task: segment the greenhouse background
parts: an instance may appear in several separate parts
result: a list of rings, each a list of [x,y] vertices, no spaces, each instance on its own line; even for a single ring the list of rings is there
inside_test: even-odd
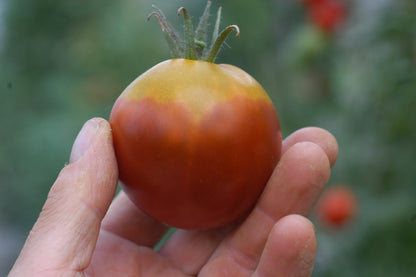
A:
[[[311,219],[316,223],[319,247],[313,277],[338,276],[416,276],[416,169],[416,0],[333,0],[343,8],[328,14],[312,13],[306,0],[213,0],[213,7],[222,6],[223,26],[236,23],[241,29],[240,38],[229,37],[216,62],[236,65],[255,77],[270,95],[278,111],[284,137],[304,126],[316,126],[329,130],[338,140],[340,151],[328,187],[342,184],[356,192],[359,205],[356,216],[346,227],[334,229],[324,227],[313,214]],[[157,21],[144,22],[154,5],[162,8],[175,27],[180,28],[183,20],[176,18],[176,8],[186,6],[196,22],[206,4],[205,0],[152,0],[97,1],[0,0],[0,276],[7,274],[42,207],[50,187],[62,167],[67,163],[73,141],[85,121],[96,116],[108,118],[113,102],[128,84],[147,69],[170,57]]]

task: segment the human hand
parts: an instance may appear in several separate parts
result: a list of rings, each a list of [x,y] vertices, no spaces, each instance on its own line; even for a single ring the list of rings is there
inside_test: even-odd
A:
[[[245,219],[217,229],[206,231],[177,230],[158,252],[153,251],[154,246],[167,230],[167,226],[145,215],[122,192],[112,201],[117,186],[118,174],[110,127],[107,121],[97,118],[87,122],[74,143],[69,164],[60,173],[50,191],[43,209],[8,277],[27,276],[199,276],[308,276],[312,273],[317,244],[313,225],[307,218],[329,178],[330,168],[335,162],[338,152],[336,139],[326,131],[318,128],[304,128],[292,134],[283,142],[282,157],[255,207]]]

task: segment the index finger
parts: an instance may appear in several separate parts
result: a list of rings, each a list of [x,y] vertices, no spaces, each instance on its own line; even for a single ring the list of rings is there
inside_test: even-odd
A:
[[[322,148],[325,152],[332,167],[334,165],[338,155],[338,144],[336,138],[328,131],[324,129],[316,127],[306,127],[296,131],[289,136],[283,141],[282,146],[282,154],[288,150],[291,147],[297,143],[306,141],[315,143]]]

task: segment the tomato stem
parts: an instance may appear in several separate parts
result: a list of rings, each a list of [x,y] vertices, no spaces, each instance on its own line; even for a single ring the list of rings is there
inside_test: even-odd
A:
[[[206,42],[207,40],[207,36],[208,24],[211,1],[208,1],[203,14],[201,17],[198,25],[195,32],[195,38],[196,50],[198,58],[200,58],[203,56],[206,45],[207,46]]]
[[[237,25],[231,25],[227,27],[219,34],[222,7],[218,9],[210,47],[207,49],[208,22],[210,14],[211,1],[208,1],[204,11],[201,17],[198,25],[195,31],[194,30],[190,15],[185,7],[180,7],[177,12],[179,17],[182,13],[184,17],[184,33],[185,39],[182,41],[161,10],[152,4],[152,7],[156,10],[149,14],[147,21],[153,16],[158,22],[163,32],[173,58],[182,58],[194,60],[203,60],[209,62],[214,62],[223,44],[231,31],[235,29],[238,37],[240,32]]]
[[[220,24],[221,19],[221,15],[222,7],[219,7],[217,13],[217,15],[214,28],[212,39],[212,42],[211,49],[217,38],[218,37]]]
[[[216,39],[212,47],[205,58],[203,59],[206,61],[210,62],[214,62],[217,55],[221,47],[225,40],[233,29],[235,29],[237,33],[235,37],[239,37],[240,31],[239,32],[239,27],[236,25],[230,25],[222,31],[218,37]]]
[[[147,18],[148,22],[152,16],[154,16],[160,25],[163,33],[170,49],[172,57],[175,58],[179,58],[183,57],[183,50],[180,41],[180,39],[176,32],[163,13],[159,8],[154,5],[151,6],[157,11],[151,12]]]
[[[195,47],[195,36],[191,19],[188,12],[187,11],[184,7],[182,7],[178,9],[178,18],[180,15],[182,10],[182,12],[184,17],[185,35],[185,59],[196,60],[197,60],[197,56]]]

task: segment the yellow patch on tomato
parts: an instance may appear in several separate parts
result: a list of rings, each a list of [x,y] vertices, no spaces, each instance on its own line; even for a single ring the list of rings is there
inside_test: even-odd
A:
[[[197,121],[208,111],[212,109],[214,105],[226,102],[235,98],[246,97],[250,99],[263,99],[267,102],[272,102],[267,94],[258,82],[248,74],[242,70],[234,66],[226,64],[216,64],[208,62],[183,59],[172,59],[160,63],[145,72],[129,85],[123,93],[126,98],[131,100],[138,101],[148,97],[160,103],[173,103],[178,104],[189,110]]]

